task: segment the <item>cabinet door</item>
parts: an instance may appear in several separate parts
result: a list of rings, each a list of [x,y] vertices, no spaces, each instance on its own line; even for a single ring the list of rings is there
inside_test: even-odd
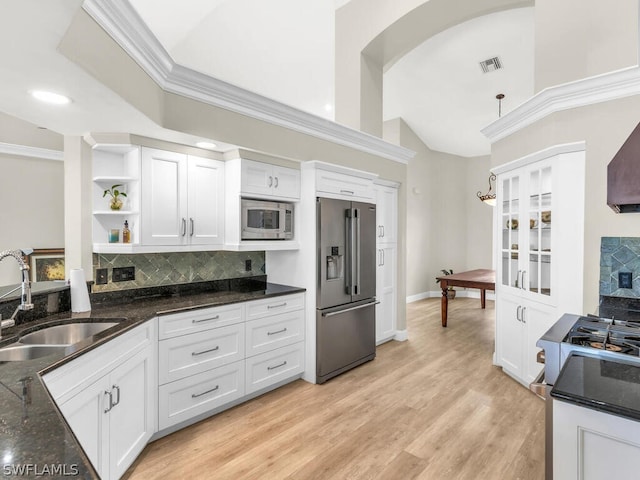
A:
[[[89,459],[100,476],[105,478],[107,474],[109,449],[108,434],[108,412],[104,412],[109,405],[109,397],[108,393],[109,387],[108,378],[104,377],[89,386],[59,406],[60,410]]]
[[[543,365],[537,362],[537,354],[540,350],[536,345],[536,343],[558,319],[555,308],[550,306],[533,302],[523,303],[523,310],[521,316],[526,332],[525,339],[526,344],[523,349],[524,354],[523,363],[523,379],[525,383],[530,383],[534,381],[543,368]]]
[[[144,448],[153,433],[155,407],[152,359],[152,351],[150,347],[140,352],[120,366],[113,370],[110,376],[110,385],[113,401],[113,405],[109,413],[109,478],[120,478]]]
[[[510,290],[514,293],[521,288],[521,281],[522,269],[520,265],[520,254],[522,241],[520,233],[523,229],[521,224],[523,220],[521,214],[522,180],[519,173],[499,175],[497,197],[501,199],[498,206],[499,210],[498,215],[499,247],[497,279],[498,290]]]
[[[396,258],[396,246],[386,246],[378,248],[377,269],[376,275],[377,285],[376,298],[380,302],[376,307],[376,343],[378,344],[391,339],[395,336],[396,330],[396,290],[395,286]]]
[[[187,157],[181,154],[152,149],[142,148],[142,204],[141,209],[142,231],[142,243],[149,245],[178,245],[186,242],[187,222]]]
[[[289,168],[277,166],[273,166],[273,175],[274,181],[272,194],[276,196],[296,199],[300,199],[300,172],[301,171]]]
[[[520,319],[522,314],[522,303],[520,298],[507,295],[500,295],[497,300],[496,313],[497,316],[496,333],[499,350],[499,362],[503,369],[517,378],[523,378],[523,369],[522,365],[523,357],[523,351],[522,353],[524,331],[523,324]]]
[[[397,196],[397,189],[390,187],[377,186],[377,229],[376,234],[378,243],[396,243]]]
[[[188,234],[190,244],[201,244],[218,245],[223,244],[224,214],[224,163],[214,160],[199,157],[189,156],[188,171]]]
[[[243,159],[241,165],[241,189],[242,193],[257,195],[271,195],[274,182],[272,167],[271,165],[266,164]]]

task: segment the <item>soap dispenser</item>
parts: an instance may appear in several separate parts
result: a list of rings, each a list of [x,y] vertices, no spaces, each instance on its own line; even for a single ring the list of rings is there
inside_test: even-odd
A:
[[[123,243],[130,243],[131,241],[131,235],[127,220],[125,220],[122,235]]]

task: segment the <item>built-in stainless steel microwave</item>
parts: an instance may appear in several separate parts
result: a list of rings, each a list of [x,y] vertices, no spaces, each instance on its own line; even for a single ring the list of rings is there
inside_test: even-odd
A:
[[[293,204],[261,200],[242,198],[241,203],[242,222],[241,225],[241,236],[242,240],[289,240],[293,239]]]

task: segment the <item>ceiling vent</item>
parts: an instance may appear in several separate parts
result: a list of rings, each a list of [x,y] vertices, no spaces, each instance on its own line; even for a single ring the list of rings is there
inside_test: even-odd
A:
[[[497,56],[492,58],[488,59],[481,62],[480,63],[483,73],[486,73],[497,70],[502,68],[502,65],[500,60]]]

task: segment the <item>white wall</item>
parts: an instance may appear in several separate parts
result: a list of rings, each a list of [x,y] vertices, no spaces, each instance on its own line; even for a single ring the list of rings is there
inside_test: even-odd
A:
[[[0,223],[0,250],[26,248],[64,248],[64,206],[63,171],[64,163],[60,161],[37,159],[4,155],[0,154]],[[21,277],[16,262],[11,259],[5,259],[0,264],[0,285],[20,283]]]

